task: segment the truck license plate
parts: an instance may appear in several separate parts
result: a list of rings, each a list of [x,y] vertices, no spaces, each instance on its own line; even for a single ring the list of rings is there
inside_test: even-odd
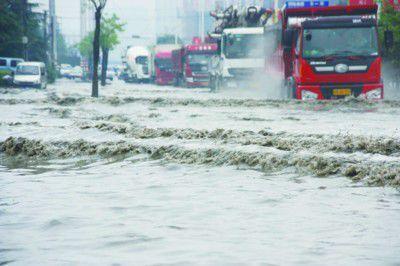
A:
[[[340,89],[333,89],[333,95],[336,96],[350,96],[351,94],[351,89],[342,88]]]

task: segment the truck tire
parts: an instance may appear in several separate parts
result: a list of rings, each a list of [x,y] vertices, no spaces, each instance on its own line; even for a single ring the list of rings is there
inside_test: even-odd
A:
[[[216,90],[216,78],[214,76],[210,76],[210,83],[209,81],[210,92],[215,92]]]
[[[224,81],[222,77],[217,77],[216,80],[216,91],[220,91],[225,89],[225,86]]]
[[[294,80],[291,78],[286,81],[284,87],[283,98],[286,99],[290,100],[291,99],[296,99],[296,86]]]

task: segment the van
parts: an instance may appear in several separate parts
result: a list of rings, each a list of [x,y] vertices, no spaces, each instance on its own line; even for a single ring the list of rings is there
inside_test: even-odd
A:
[[[26,62],[18,64],[15,72],[13,82],[15,86],[20,87],[33,87],[41,89],[45,89],[47,85],[47,76],[45,64],[41,62]]]
[[[4,57],[0,57],[0,71],[9,71],[13,73],[14,73],[18,64],[24,62],[24,60],[20,58],[14,58]]]

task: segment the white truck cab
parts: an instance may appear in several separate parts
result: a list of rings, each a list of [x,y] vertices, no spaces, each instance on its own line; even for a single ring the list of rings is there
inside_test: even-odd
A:
[[[264,27],[245,27],[243,28],[230,28],[224,29],[221,39],[219,56],[215,57],[213,60],[211,68],[211,85],[212,89],[219,89],[225,87],[235,87],[242,82],[251,81],[258,73],[262,73],[265,64],[264,37]]]
[[[44,63],[40,62],[25,62],[18,64],[15,73],[13,81],[14,85],[18,87],[33,87],[41,89],[45,89],[47,85],[47,78],[46,67]]]
[[[149,82],[151,79],[151,52],[147,47],[135,46],[129,48],[126,53],[126,57],[125,60],[127,68],[128,81],[133,82]]]

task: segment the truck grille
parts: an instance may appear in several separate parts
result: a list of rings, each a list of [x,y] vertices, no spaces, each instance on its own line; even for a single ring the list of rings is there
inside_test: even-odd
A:
[[[194,72],[200,72],[207,73],[208,71],[208,67],[207,65],[195,64],[191,64],[190,67],[191,71]]]

